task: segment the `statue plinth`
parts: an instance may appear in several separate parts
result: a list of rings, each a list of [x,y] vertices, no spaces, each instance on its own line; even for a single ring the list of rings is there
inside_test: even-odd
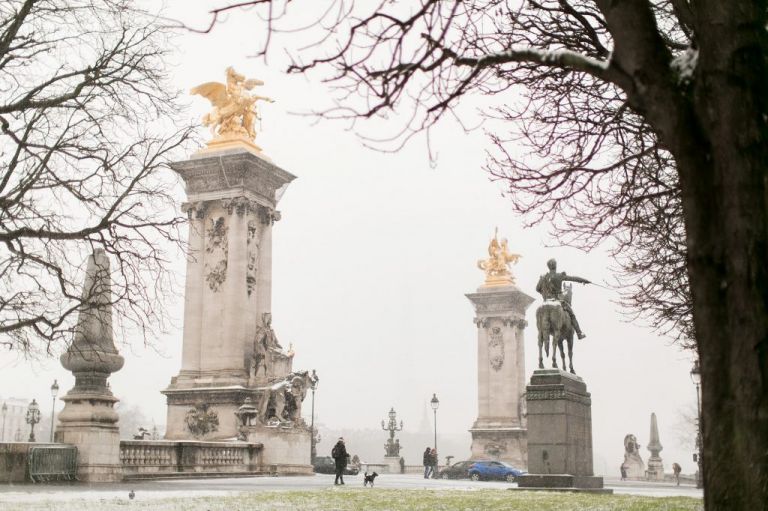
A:
[[[527,430],[523,398],[525,381],[524,330],[527,325],[524,313],[534,300],[513,285],[501,286],[481,286],[476,293],[466,295],[473,305],[476,313],[474,321],[478,329],[478,416],[470,431],[472,437],[471,458],[477,460],[493,459],[507,462],[523,471],[527,466]]]
[[[208,156],[220,152],[229,152],[241,150],[245,150],[257,155],[263,159],[270,160],[263,154],[262,149],[251,140],[243,136],[219,136],[207,142],[205,147],[196,152],[193,156]]]
[[[583,380],[578,376],[556,369],[539,369],[534,372],[526,389],[528,432],[528,474],[517,479],[520,488],[574,488],[598,490],[603,489],[603,479],[593,475],[592,431],[591,426],[591,397]]]

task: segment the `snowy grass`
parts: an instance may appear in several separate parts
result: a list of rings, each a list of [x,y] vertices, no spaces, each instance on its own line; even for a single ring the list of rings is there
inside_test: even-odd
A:
[[[333,488],[324,490],[306,491],[277,491],[251,492],[233,496],[156,499],[142,501],[140,497],[130,502],[127,498],[97,501],[73,500],[65,502],[11,503],[2,505],[3,511],[121,511],[134,510],[171,511],[397,511],[547,511],[553,510],[596,511],[620,510],[625,511],[703,511],[703,500],[686,497],[666,497],[662,498],[619,495],[601,495],[534,492],[502,490],[433,490],[343,489]]]

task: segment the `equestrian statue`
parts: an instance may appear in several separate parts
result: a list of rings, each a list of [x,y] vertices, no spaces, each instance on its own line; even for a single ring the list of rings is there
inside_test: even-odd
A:
[[[568,341],[569,368],[571,373],[575,374],[572,361],[573,336],[575,332],[580,340],[586,337],[582,331],[571,307],[572,289],[570,285],[566,286],[566,292],[563,291],[563,282],[573,282],[585,284],[591,284],[589,280],[580,277],[570,276],[563,272],[558,273],[556,259],[550,259],[547,263],[549,272],[541,276],[535,290],[541,294],[544,302],[536,311],[536,317],[538,332],[539,362],[539,368],[543,370],[542,346],[549,357],[550,337],[553,345],[552,367],[557,369],[557,349],[560,348],[563,368],[566,369],[564,347],[564,341]]]

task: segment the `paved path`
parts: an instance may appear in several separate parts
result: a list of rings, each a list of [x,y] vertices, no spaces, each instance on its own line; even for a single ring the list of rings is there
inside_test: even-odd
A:
[[[137,499],[146,500],[166,498],[216,496],[238,494],[244,492],[302,490],[318,490],[333,487],[333,475],[318,474],[314,476],[288,477],[262,477],[195,479],[133,482],[117,484],[86,485],[70,484],[0,485],[0,503],[9,502],[60,501],[80,499],[95,500],[125,498],[130,490],[135,490]],[[492,488],[497,489],[517,489],[517,484],[502,482],[475,482],[467,480],[426,480],[420,475],[395,475],[385,474],[376,479],[376,488],[415,489],[442,489],[467,490]],[[616,493],[658,497],[667,496],[679,496],[702,497],[702,492],[693,486],[643,482],[623,482],[616,479],[605,479],[605,485]],[[345,477],[347,488],[362,488],[362,475]]]

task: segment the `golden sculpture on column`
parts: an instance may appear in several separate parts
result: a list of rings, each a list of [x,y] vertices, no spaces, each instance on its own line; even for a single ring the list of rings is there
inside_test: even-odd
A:
[[[513,285],[515,281],[510,269],[510,264],[515,264],[522,256],[509,251],[507,239],[498,240],[498,228],[496,228],[494,238],[490,241],[488,249],[489,258],[478,261],[477,266],[486,273],[486,278],[483,286],[500,286]]]
[[[255,103],[260,100],[270,102],[274,102],[271,98],[247,93],[258,86],[264,85],[263,81],[256,79],[246,79],[244,75],[237,73],[231,65],[226,71],[226,84],[215,82],[206,82],[191,89],[189,94],[202,96],[209,100],[213,109],[202,118],[203,125],[211,128],[213,139],[208,142],[206,151],[225,149],[231,147],[240,147],[245,146],[257,152],[262,152],[260,148],[252,142],[256,138],[255,121],[260,118]]]

